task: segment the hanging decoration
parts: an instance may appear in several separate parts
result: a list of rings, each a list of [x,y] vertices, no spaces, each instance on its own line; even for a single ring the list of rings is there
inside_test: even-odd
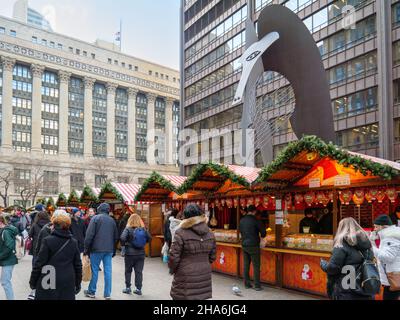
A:
[[[386,196],[385,192],[381,189],[382,190],[378,190],[376,197],[376,198],[378,202],[378,203],[382,203]]]
[[[352,200],[352,194],[351,190],[344,190],[339,192],[339,198],[342,204],[349,205],[351,200]]]
[[[254,198],[250,197],[252,198],[248,198],[247,201],[247,206],[254,205]]]
[[[397,196],[397,194],[396,189],[391,187],[391,188],[386,189],[386,194],[389,200],[393,203],[395,203]]]
[[[372,188],[369,190],[371,197],[372,200],[376,200],[377,198],[378,193],[378,189],[374,188]]]
[[[284,200],[285,206],[285,210],[291,210],[293,206],[292,199],[292,195],[289,193],[285,195]]]
[[[240,206],[242,207],[246,207],[246,199],[242,198],[240,200]]]
[[[235,208],[237,208],[239,203],[238,199],[236,197],[233,201],[233,204]]]
[[[372,203],[373,199],[373,197],[370,191],[370,189],[368,189],[365,193],[365,199],[366,199],[368,203]]]
[[[271,199],[270,196],[267,195],[263,197],[263,201],[264,207],[268,207],[270,200]]]
[[[334,201],[334,192],[332,191],[328,191],[328,197],[329,201],[333,203]]]
[[[304,200],[304,198],[302,194],[297,193],[295,196],[295,200],[296,204],[301,204]]]
[[[353,196],[353,202],[359,207],[364,202],[365,198],[365,193],[363,189],[356,189]]]
[[[308,206],[310,206],[314,203],[315,199],[315,193],[313,192],[307,192],[304,196],[304,200]]]
[[[226,203],[228,208],[232,208],[232,199],[226,199]]]
[[[255,206],[258,207],[260,205],[261,201],[259,197],[256,197],[255,200]]]
[[[221,205],[224,206],[225,206],[226,200],[225,199],[221,199]]]
[[[318,192],[316,195],[316,199],[317,203],[321,204],[323,203],[326,198],[327,200],[327,198],[324,192]]]

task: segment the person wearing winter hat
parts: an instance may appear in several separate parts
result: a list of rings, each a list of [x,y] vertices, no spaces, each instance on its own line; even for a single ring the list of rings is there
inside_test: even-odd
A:
[[[207,217],[204,216],[199,206],[195,204],[189,204],[184,211],[184,220],[181,222],[180,227],[176,232],[171,246],[169,262],[170,273],[174,275],[170,295],[175,300],[203,300],[212,298],[212,270],[211,266],[216,258],[216,242],[215,237],[207,225]]]
[[[384,287],[383,300],[400,300],[400,290],[391,290],[390,275],[400,272],[400,228],[394,225],[393,224],[391,218],[387,215],[380,215],[374,222],[374,231],[371,235],[371,241],[374,254],[378,261],[378,266],[380,275],[380,279],[383,286]],[[379,249],[376,245],[374,241],[378,236],[380,240]]]
[[[84,244],[84,255],[89,255],[91,263],[92,277],[88,289],[84,291],[85,296],[91,298],[95,298],[100,263],[103,261],[105,286],[104,287],[104,298],[108,300],[111,299],[112,275],[112,259],[115,255],[116,251],[116,247],[119,237],[117,226],[113,218],[109,216],[110,206],[108,203],[102,203],[97,209],[97,215],[92,218],[87,229]]]
[[[71,224],[70,231],[74,238],[77,240],[80,253],[83,253],[84,249],[84,243],[86,232],[86,228],[83,219],[81,219],[81,211],[77,208],[72,208],[71,213]]]
[[[77,242],[72,236],[70,232],[71,219],[68,213],[63,210],[56,210],[51,219],[53,229],[50,235],[44,239],[40,249],[39,254],[32,271],[30,281],[30,286],[32,290],[36,290],[35,295],[35,300],[75,300],[75,295],[78,294],[81,288],[82,272],[82,264]],[[52,266],[55,270],[55,287],[51,288],[43,287],[43,283],[47,283],[44,277],[48,277],[48,273],[41,270],[46,266]]]

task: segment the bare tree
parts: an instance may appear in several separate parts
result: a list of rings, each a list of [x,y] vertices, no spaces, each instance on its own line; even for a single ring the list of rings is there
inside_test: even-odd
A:
[[[30,186],[31,192],[32,204],[35,204],[36,199],[39,192],[43,191],[44,173],[43,168],[41,166],[33,168],[33,171],[31,171],[31,181]]]
[[[103,177],[102,182],[102,184],[109,182],[111,182],[111,178],[109,175],[110,172],[109,167],[109,161],[108,163],[107,159],[101,158],[97,158],[93,160],[92,165],[93,166],[96,173],[98,175]]]
[[[0,175],[0,196],[3,200],[4,207],[8,207],[8,193],[10,186],[10,185],[13,180],[14,176],[13,169],[3,171]]]

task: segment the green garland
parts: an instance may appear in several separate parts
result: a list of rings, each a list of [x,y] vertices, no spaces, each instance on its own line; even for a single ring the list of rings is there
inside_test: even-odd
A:
[[[108,182],[104,184],[99,194],[98,198],[100,201],[103,197],[105,193],[112,193],[116,198],[118,200],[123,203],[124,203],[124,201],[123,197],[117,189],[109,182]]]
[[[352,155],[345,150],[331,143],[327,143],[315,136],[304,136],[301,140],[290,143],[278,156],[272,163],[262,169],[258,177],[254,183],[260,183],[265,181],[282,168],[284,164],[292,159],[302,151],[317,152],[321,158],[325,157],[329,157],[337,161],[342,165],[346,167],[353,167],[356,172],[359,171],[365,176],[371,173],[372,175],[380,177],[386,180],[390,180],[399,175],[398,171],[387,165],[383,165],[363,158],[359,156]]]
[[[62,193],[59,194],[59,195],[56,203],[57,207],[61,205],[61,203],[65,204],[67,203],[67,199],[65,195]]]
[[[48,197],[50,198],[47,200],[46,206],[48,207],[52,206],[53,207],[55,206],[54,199],[52,197]]]
[[[140,201],[145,192],[149,189],[150,185],[154,183],[159,183],[160,187],[169,191],[178,193],[178,191],[176,187],[168,180],[158,173],[154,171],[153,171],[149,178],[146,179],[143,183],[139,191],[135,197],[135,201]]]
[[[84,202],[88,200],[93,201],[93,202],[98,200],[96,195],[94,193],[91,187],[90,187],[86,185],[83,190],[81,195],[80,202]]]
[[[68,204],[72,203],[76,202],[75,203],[80,201],[80,199],[75,190],[72,190],[68,198],[67,202]]]
[[[231,180],[233,183],[241,185],[247,188],[251,188],[249,182],[242,176],[238,175],[234,173],[226,166],[210,162],[208,163],[199,164],[192,173],[182,185],[178,189],[178,194],[183,194],[187,192],[192,188],[195,183],[199,181],[200,177],[209,169],[221,177],[225,180]]]

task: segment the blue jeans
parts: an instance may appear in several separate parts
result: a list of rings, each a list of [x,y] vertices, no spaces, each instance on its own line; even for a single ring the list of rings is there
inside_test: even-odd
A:
[[[88,289],[89,293],[94,294],[96,293],[96,290],[98,278],[98,274],[101,261],[103,261],[104,275],[104,283],[105,281],[104,290],[104,297],[111,297],[112,277],[112,257],[113,253],[91,253],[90,256],[92,276]]]
[[[12,282],[11,282],[14,265],[10,266],[4,266],[2,267],[1,278],[1,284],[5,292],[5,293],[7,300],[14,300],[14,294],[12,286]]]

